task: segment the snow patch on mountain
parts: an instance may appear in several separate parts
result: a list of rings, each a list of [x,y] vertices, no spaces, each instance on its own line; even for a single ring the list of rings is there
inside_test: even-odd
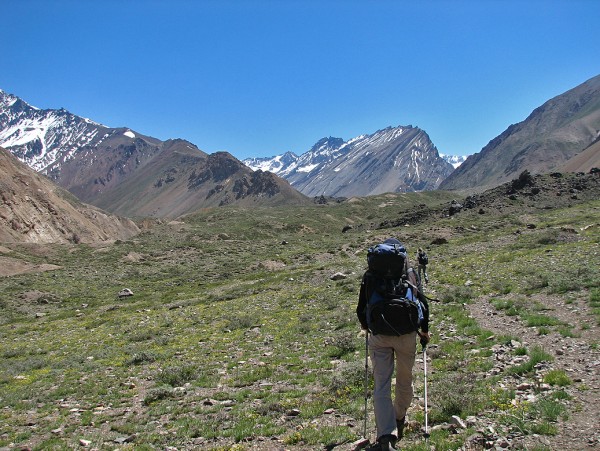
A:
[[[457,168],[466,160],[467,156],[461,156],[449,155],[441,154],[440,152],[440,157],[442,158],[452,165],[455,169]]]
[[[299,157],[292,152],[287,152],[283,154],[272,157],[263,157],[251,158],[243,160],[243,163],[254,171],[258,170],[271,172],[279,175],[281,171],[293,165],[297,162]]]
[[[305,173],[312,172],[315,168],[319,167],[319,164],[310,164],[312,165],[308,165],[295,169],[299,172],[307,172]]]
[[[0,110],[11,107],[17,102],[18,98],[9,94],[4,91],[0,89]]]

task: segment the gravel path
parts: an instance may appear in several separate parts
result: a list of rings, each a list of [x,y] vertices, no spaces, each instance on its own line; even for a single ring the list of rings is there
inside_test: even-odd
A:
[[[600,449],[600,351],[597,346],[600,341],[600,332],[595,319],[586,301],[589,295],[585,293],[579,300],[567,305],[562,298],[545,295],[532,296],[532,300],[542,304],[547,309],[547,313],[573,326],[574,338],[564,337],[554,331],[546,335],[539,335],[534,327],[527,327],[518,316],[508,316],[491,305],[488,298],[469,305],[470,313],[482,327],[498,334],[509,334],[516,337],[530,350],[533,345],[541,346],[545,351],[554,356],[554,360],[550,365],[552,369],[562,369],[572,378],[573,384],[566,389],[574,397],[569,403],[569,418],[560,422],[557,436],[527,437],[528,446],[543,445],[553,450],[577,450]]]

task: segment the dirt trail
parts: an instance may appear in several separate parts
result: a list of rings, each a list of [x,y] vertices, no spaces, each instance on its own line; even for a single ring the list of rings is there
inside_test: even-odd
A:
[[[577,450],[600,449],[600,350],[591,344],[600,344],[600,332],[597,325],[597,320],[591,312],[586,300],[590,296],[586,292],[579,300],[567,305],[561,298],[547,295],[538,295],[533,297],[532,302],[536,301],[548,309],[547,314],[557,318],[573,326],[574,338],[564,337],[555,331],[545,335],[539,335],[535,327],[527,327],[518,316],[507,316],[503,311],[499,311],[485,299],[469,305],[470,313],[482,327],[498,334],[508,334],[518,338],[529,350],[534,345],[540,346],[555,358],[551,365],[552,369],[563,369],[574,382],[566,389],[573,397],[568,406],[568,419],[558,424],[558,435],[551,436],[528,437],[529,446],[544,445],[553,450]]]

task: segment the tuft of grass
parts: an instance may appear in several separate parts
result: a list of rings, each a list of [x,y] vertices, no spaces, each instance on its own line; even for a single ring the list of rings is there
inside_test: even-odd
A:
[[[503,410],[500,415],[500,421],[510,429],[517,430],[522,434],[556,435],[558,431],[556,423],[560,418],[567,419],[566,408],[561,402],[549,397],[543,397],[532,403],[527,402],[511,404],[509,408]]]
[[[551,396],[553,399],[560,400],[571,400],[573,397],[569,394],[563,390],[559,390],[551,394]]]
[[[551,333],[551,330],[547,327],[543,326],[539,326],[537,329],[537,334],[540,335],[547,335]]]
[[[542,314],[532,313],[523,313],[521,316],[525,322],[527,327],[540,327],[561,325],[564,324],[557,318]]]
[[[562,337],[567,338],[576,338],[581,337],[579,336],[581,335],[574,331],[574,330],[573,326],[569,325],[563,325],[559,327],[558,326],[557,331]],[[586,327],[586,325],[582,325],[581,329],[584,330]]]
[[[525,374],[532,373],[536,365],[542,362],[551,362],[555,359],[551,355],[546,352],[539,346],[534,346],[529,353],[530,357],[528,361],[522,364],[512,367],[509,371],[514,374],[522,375]]]
[[[572,384],[572,380],[566,373],[564,370],[551,370],[544,376],[543,381],[549,384],[557,386],[562,387],[568,386]]]
[[[516,356],[523,356],[527,355],[528,352],[526,347],[522,346],[521,346],[514,349],[513,354]]]
[[[547,421],[540,421],[532,424],[529,431],[533,434],[546,435],[553,436],[557,434],[558,430],[557,426]]]
[[[538,401],[533,404],[533,410],[535,415],[544,420],[550,422],[557,422],[559,418],[566,419],[567,417],[565,413],[566,411],[564,404],[554,399],[544,397]]]
[[[506,315],[511,316],[517,316],[526,309],[527,303],[525,300],[519,299],[505,299],[499,298],[491,301],[491,304],[498,310],[505,311]]]

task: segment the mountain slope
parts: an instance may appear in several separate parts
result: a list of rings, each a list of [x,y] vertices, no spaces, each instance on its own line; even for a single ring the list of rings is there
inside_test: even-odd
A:
[[[547,172],[561,167],[568,160],[581,152],[600,136],[600,75],[548,101],[532,112],[528,118],[517,124],[512,125],[500,135],[494,139],[478,153],[471,156],[440,185],[440,189],[459,189],[480,186],[495,186],[513,178],[525,170],[535,173]]]
[[[565,172],[588,172],[593,168],[600,168],[600,139],[587,148],[570,159],[562,166],[561,170]]]
[[[124,216],[174,216],[210,206],[229,204],[258,204],[305,203],[309,200],[291,188],[288,183],[271,174],[254,173],[231,155],[208,155],[189,142],[178,140],[163,141],[137,133],[127,128],[110,128],[72,114],[65,110],[41,110],[31,106],[17,97],[0,91],[0,145],[5,145],[9,151],[31,167],[47,175],[60,186],[68,190],[83,201]]]
[[[232,204],[250,205],[307,204],[309,200],[291,187],[286,181],[269,172],[252,171],[228,153],[220,152],[209,155],[200,152],[191,144],[181,140],[165,141],[164,149],[147,164],[134,173],[114,189],[97,197],[97,204],[112,211],[133,216],[176,217],[202,208]]]
[[[389,192],[400,192],[430,190],[435,189],[453,170],[453,166],[441,157],[426,133],[418,128],[410,126],[389,127],[369,135],[364,135],[345,141],[340,138],[324,138],[319,141],[307,152],[298,157],[290,153],[270,159],[246,160],[246,164],[254,168],[269,168],[290,182],[292,186],[308,196],[364,196]]]
[[[120,218],[79,202],[66,191],[58,187],[45,177],[41,176],[4,149],[0,147],[0,242],[54,243],[75,242],[84,242],[88,243],[128,238],[138,233],[139,229],[131,220]]]

